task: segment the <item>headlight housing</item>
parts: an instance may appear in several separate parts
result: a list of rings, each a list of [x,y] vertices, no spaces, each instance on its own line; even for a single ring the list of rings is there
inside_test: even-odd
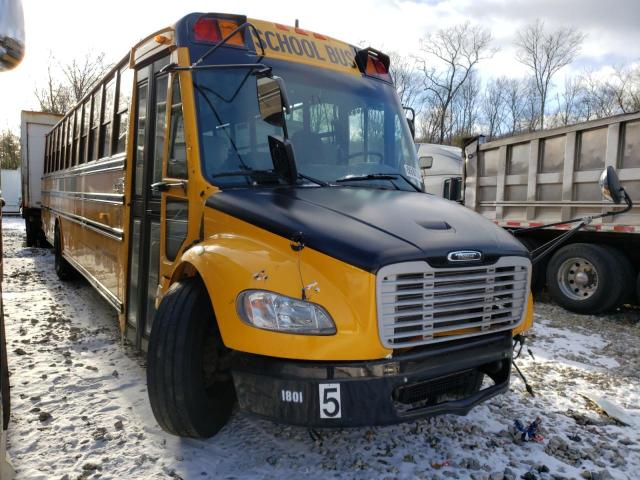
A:
[[[331,317],[325,309],[316,304],[267,291],[259,290],[245,290],[238,295],[236,303],[237,312],[243,321],[249,325],[262,329],[285,333],[309,335],[332,335],[336,333],[336,327]]]

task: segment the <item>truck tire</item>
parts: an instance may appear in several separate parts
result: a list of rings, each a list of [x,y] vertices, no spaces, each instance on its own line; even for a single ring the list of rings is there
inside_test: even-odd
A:
[[[636,273],[631,262],[625,253],[613,246],[605,245],[604,247],[608,249],[618,260],[620,268],[618,275],[621,277],[622,289],[620,296],[613,307],[618,307],[622,306],[626,303],[633,301],[635,290],[635,285]]]
[[[552,297],[558,304],[568,310],[582,314],[597,314],[611,310],[624,295],[624,275],[620,275],[624,268],[618,256],[611,252],[610,248],[604,246],[582,243],[568,244],[560,249],[550,259],[547,269],[547,286]]]
[[[76,271],[62,255],[62,248],[60,236],[60,230],[58,224],[56,224],[54,234],[54,244],[55,272],[60,280],[65,281],[73,280],[76,276]]]
[[[636,284],[636,301],[639,306],[640,304],[640,274],[639,272],[637,277]]]
[[[540,262],[533,266],[531,281],[531,292],[535,295],[541,292],[545,285],[546,281],[546,271],[548,263],[548,257],[541,260]],[[522,238],[516,237],[527,249],[530,253],[543,243],[533,238],[523,237]]]
[[[212,436],[226,424],[237,401],[229,366],[224,364],[230,352],[222,342],[208,293],[199,278],[189,278],[176,283],[171,287],[163,299],[155,315],[147,353],[147,381],[149,397],[154,416],[162,428],[169,433],[183,437],[204,438]]]

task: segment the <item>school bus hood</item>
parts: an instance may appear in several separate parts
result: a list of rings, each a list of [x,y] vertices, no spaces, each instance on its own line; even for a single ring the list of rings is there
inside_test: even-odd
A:
[[[422,193],[358,187],[283,187],[235,189],[214,193],[207,201],[208,206],[288,239],[302,238],[304,245],[357,267],[374,273],[382,266],[403,261],[426,260],[433,266],[447,266],[447,253],[460,250],[476,250],[482,253],[482,263],[491,262],[501,255],[529,256],[524,247],[508,233],[474,212],[453,202]]]

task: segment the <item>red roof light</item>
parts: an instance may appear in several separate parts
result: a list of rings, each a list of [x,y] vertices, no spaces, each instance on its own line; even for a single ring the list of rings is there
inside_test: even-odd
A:
[[[193,26],[194,40],[202,42],[218,42],[222,39],[216,19],[204,17],[198,19]]]

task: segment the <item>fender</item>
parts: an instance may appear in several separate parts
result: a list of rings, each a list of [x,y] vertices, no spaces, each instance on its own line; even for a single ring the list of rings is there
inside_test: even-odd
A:
[[[205,215],[205,232],[224,230],[229,233],[204,234],[206,239],[185,251],[171,277],[169,284],[197,274],[202,280],[210,296],[223,342],[229,348],[244,352],[277,357],[307,360],[336,360],[379,359],[392,353],[381,345],[378,334],[375,299],[375,275],[306,247],[297,251],[291,248],[291,241],[220,212],[209,210]],[[324,306],[336,324],[337,334],[330,336],[297,335],[266,331],[245,324],[236,312],[236,297],[245,289],[263,289],[296,298],[302,298],[302,291],[305,286],[307,300]]]

